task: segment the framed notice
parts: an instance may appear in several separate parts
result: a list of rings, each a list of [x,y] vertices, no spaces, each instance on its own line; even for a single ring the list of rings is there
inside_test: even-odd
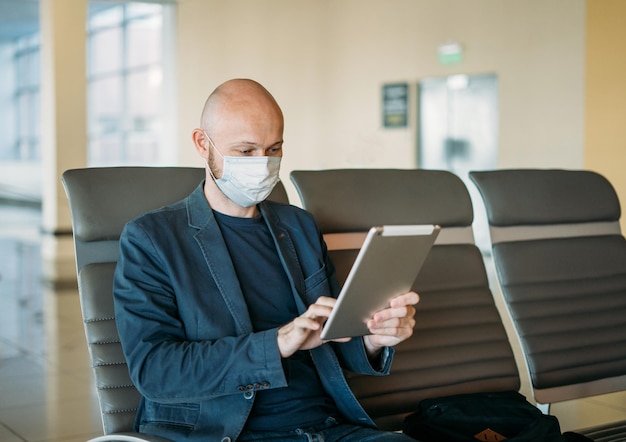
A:
[[[383,85],[382,96],[383,127],[388,128],[403,128],[408,126],[408,83],[395,83],[393,84],[387,84]]]

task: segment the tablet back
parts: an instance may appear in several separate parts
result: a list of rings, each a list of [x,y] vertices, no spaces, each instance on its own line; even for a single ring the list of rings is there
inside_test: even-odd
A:
[[[387,307],[391,298],[410,291],[419,272],[440,230],[439,226],[431,225],[376,226],[371,228],[344,284],[337,303],[322,332],[321,339],[332,339],[365,335],[369,333],[366,322],[374,313]]]

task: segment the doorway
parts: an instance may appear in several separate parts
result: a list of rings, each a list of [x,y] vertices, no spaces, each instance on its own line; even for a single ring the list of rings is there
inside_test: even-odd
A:
[[[487,74],[471,75],[460,74],[444,77],[425,78],[418,83],[418,164],[419,168],[446,170],[453,172],[463,180],[469,190],[474,208],[474,232],[476,242],[483,252],[489,253],[487,222],[484,207],[478,191],[468,178],[468,172],[472,170],[488,170],[497,168],[498,140],[498,80],[496,74]]]

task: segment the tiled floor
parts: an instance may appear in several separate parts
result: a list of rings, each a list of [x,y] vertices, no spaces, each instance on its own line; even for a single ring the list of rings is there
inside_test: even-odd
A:
[[[51,285],[42,280],[43,266],[41,256],[40,211],[35,208],[0,207],[0,442],[28,441],[33,442],[80,442],[101,434],[101,425],[98,404],[94,391],[76,288],[50,289]]]
[[[101,434],[101,426],[97,399],[95,395],[84,337],[76,288],[63,284],[52,284],[41,277],[47,270],[47,260],[42,260],[42,238],[39,231],[40,213],[37,209],[0,206],[0,442],[80,442]],[[555,405],[551,412],[559,417],[563,430],[573,429],[609,421],[626,418],[626,394],[614,394],[601,397]],[[528,396],[528,383],[524,382],[522,392]]]

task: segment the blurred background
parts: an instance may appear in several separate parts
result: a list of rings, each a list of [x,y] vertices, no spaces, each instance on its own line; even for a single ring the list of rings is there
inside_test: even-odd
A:
[[[115,165],[168,165],[203,166],[189,138],[209,93],[223,81],[237,77],[252,78],[264,84],[282,106],[285,116],[285,154],[281,175],[293,204],[300,204],[288,177],[291,170],[366,167],[448,169],[465,179],[469,170],[529,167],[592,169],[605,175],[614,185],[624,204],[626,192],[626,123],[626,3],[622,0],[177,0],[129,1],[115,0],[0,0],[0,441],[78,441],[100,433],[99,413],[92,386],[78,303],[69,211],[59,175],[66,169]],[[556,410],[564,426],[573,428],[626,415],[626,399],[610,397],[565,404]],[[480,245],[487,241],[481,204],[476,198],[476,238]]]

